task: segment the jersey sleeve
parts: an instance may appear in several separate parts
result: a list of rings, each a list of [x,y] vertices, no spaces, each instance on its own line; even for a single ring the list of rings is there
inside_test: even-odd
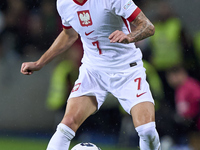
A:
[[[141,11],[139,7],[135,5],[135,3],[131,0],[112,0],[111,8],[113,13],[117,15],[121,16],[128,20],[130,22],[132,22],[137,16]]]
[[[61,18],[62,22],[62,25],[64,29],[68,29],[73,28],[71,26],[65,19]]]
[[[64,17],[64,10],[65,8],[63,4],[63,0],[57,0],[57,10],[61,18],[62,22],[62,24],[63,28],[67,29],[71,28],[71,26],[68,22]]]

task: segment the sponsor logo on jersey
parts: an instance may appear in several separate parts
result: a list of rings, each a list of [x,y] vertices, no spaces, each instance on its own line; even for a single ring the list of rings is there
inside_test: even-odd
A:
[[[83,11],[79,11],[77,12],[81,26],[91,26],[92,24],[91,16],[89,10],[85,10]]]
[[[126,6],[122,7],[126,10],[134,3],[132,2],[134,1],[130,0],[124,5]]]
[[[78,90],[81,84],[82,83],[78,83],[75,85],[74,86],[72,90],[72,92],[74,92]]]
[[[88,33],[85,32],[86,37],[87,36],[94,32],[94,30]]]
[[[148,92],[143,92],[145,93],[137,94],[136,97],[139,97],[145,94],[146,93]]]

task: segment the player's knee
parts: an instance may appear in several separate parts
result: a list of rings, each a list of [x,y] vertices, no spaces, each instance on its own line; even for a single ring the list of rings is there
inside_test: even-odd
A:
[[[74,131],[76,132],[79,126],[80,126],[76,118],[72,116],[64,116],[63,121],[62,119],[62,123],[69,127],[70,128]]]

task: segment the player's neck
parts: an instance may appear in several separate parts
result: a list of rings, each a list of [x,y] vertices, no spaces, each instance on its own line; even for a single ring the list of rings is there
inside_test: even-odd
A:
[[[75,0],[79,2],[79,3],[83,3],[85,1],[83,0]]]

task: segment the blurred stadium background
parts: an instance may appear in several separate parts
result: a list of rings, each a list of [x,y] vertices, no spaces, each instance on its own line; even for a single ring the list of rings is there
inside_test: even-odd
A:
[[[20,73],[21,63],[25,61],[35,61],[44,53],[51,44],[62,29],[60,19],[56,10],[55,0],[0,0],[0,149],[5,150],[30,150],[35,149],[40,150],[45,149],[49,139],[54,132],[56,126],[59,122],[64,112],[65,102],[62,100],[67,98],[67,95],[63,95],[61,91],[69,91],[73,85],[74,77],[76,77],[82,54],[82,48],[79,40],[71,49],[71,52],[67,52],[53,61],[38,72],[36,72],[31,76],[25,76]],[[169,86],[165,78],[165,71],[169,68],[161,66],[157,67],[154,63],[154,43],[156,39],[150,38],[136,44],[143,50],[145,65],[147,68],[147,79],[149,75],[149,83],[156,101],[157,127],[161,137],[163,150],[185,150],[200,150],[200,135],[198,130],[191,125],[191,121],[194,122],[194,118],[185,119],[177,115],[176,104],[174,97],[175,93],[174,89]],[[170,18],[177,18],[180,22],[179,26],[181,33],[170,32],[178,35],[175,43],[181,45],[180,55],[183,55],[180,63],[183,64],[189,75],[200,81],[200,74],[199,70],[200,60],[200,25],[199,12],[200,0],[189,1],[185,0],[165,0],[165,4],[160,0],[154,0],[150,1],[144,0],[135,0],[134,2],[139,6],[150,20],[154,23],[165,21]],[[72,146],[79,142],[92,142],[98,145],[104,150],[120,149],[127,150],[133,148],[137,149],[138,142],[138,138],[132,126],[129,116],[123,112],[115,98],[109,95],[101,110],[87,120],[78,131],[77,136],[72,143]],[[72,63],[75,64],[72,68],[74,71],[63,72],[62,67],[70,68]],[[58,98],[60,102],[55,102],[52,98]],[[168,54],[168,58],[173,57],[173,54]],[[70,62],[65,62],[65,60],[70,60]],[[161,16],[162,13],[167,15]],[[152,70],[155,71],[152,75]],[[59,89],[60,91],[54,92]],[[166,30],[168,31],[167,25]]]

